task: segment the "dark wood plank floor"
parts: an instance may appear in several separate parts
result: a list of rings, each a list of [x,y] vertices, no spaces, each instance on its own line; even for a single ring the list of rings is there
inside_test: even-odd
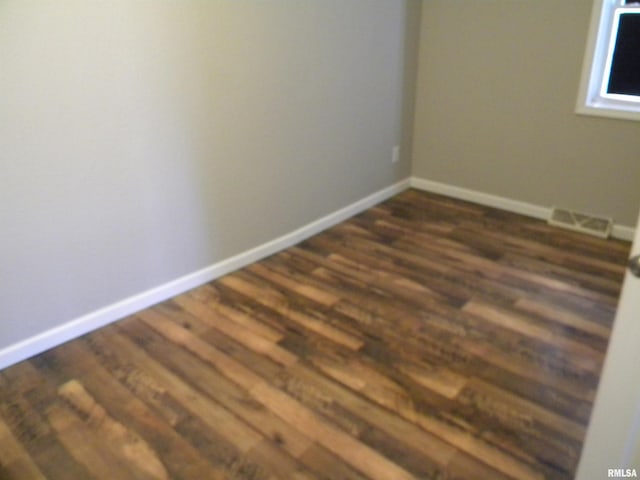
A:
[[[412,189],[299,245],[193,291],[0,372],[0,478],[5,479],[346,479],[572,479],[582,444],[607,343],[629,247],[627,243],[597,239],[548,227],[544,222],[416,191]]]

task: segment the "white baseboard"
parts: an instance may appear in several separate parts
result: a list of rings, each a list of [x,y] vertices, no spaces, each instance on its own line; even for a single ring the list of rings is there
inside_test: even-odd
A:
[[[298,243],[379,203],[409,188],[410,180],[406,179],[372,194],[287,234],[268,242],[202,269],[152,289],[137,294],[24,340],[0,350],[0,369],[2,369],[125,317],[143,309],[173,297]]]
[[[633,241],[635,236],[635,228],[633,227],[622,225],[614,224],[612,230],[612,234],[611,232],[612,237],[622,240]]]
[[[416,177],[411,177],[410,182],[411,187],[422,190],[444,195],[463,200],[516,213],[543,220],[547,220],[551,212],[551,208],[519,201],[482,192]],[[634,227],[614,224],[612,231],[612,236],[619,239],[633,241],[635,231]]]
[[[0,370],[132,314],[143,309],[168,299],[296,244],[411,187],[513,212],[541,219],[549,218],[550,208],[540,206],[420,178],[412,177],[385,188],[285,235],[195,272],[149,290],[142,292],[21,341],[0,350]],[[614,225],[612,235],[619,239],[632,240],[635,231],[632,226]]]

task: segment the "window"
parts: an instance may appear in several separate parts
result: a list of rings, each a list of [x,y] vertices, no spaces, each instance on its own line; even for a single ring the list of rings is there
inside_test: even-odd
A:
[[[640,1],[620,0],[594,0],[594,5],[577,106],[577,113],[640,120]]]

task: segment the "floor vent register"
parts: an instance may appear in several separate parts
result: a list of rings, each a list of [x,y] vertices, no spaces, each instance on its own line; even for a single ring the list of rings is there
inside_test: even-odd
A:
[[[584,233],[596,236],[600,238],[608,238],[611,232],[613,221],[609,218],[600,217],[556,207],[553,207],[549,218],[548,223],[559,227]]]

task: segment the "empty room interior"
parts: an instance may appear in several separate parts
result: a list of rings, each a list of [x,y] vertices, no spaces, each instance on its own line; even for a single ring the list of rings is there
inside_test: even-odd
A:
[[[636,476],[640,468],[640,328],[637,313],[640,286],[628,269],[640,206],[640,119],[585,114],[577,105],[598,6],[614,0],[183,0],[3,0],[0,7],[0,479],[236,479],[240,480],[593,479]],[[616,2],[629,15],[635,14],[633,2]]]

